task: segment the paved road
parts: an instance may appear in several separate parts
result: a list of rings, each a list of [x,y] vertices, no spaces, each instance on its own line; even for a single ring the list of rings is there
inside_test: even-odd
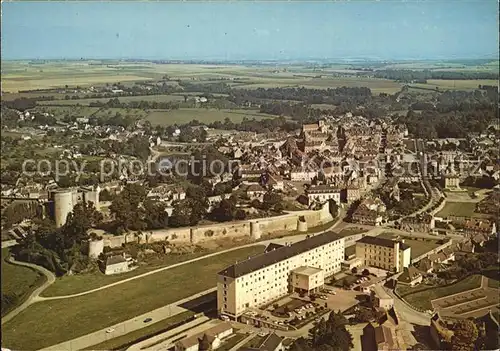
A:
[[[168,350],[174,346],[174,341],[182,337],[190,337],[194,335],[199,334],[211,328],[220,323],[220,321],[211,319],[205,316],[203,316],[190,322],[166,332],[136,344],[128,348],[127,351],[138,351],[142,350],[153,351]]]
[[[57,344],[43,349],[43,351],[49,350],[54,351],[69,350],[67,351],[80,350],[98,344],[112,338],[120,336],[142,328],[165,319],[186,311],[181,305],[189,301],[212,292],[216,291],[216,288],[212,288],[202,292],[157,309],[140,315],[119,323],[80,337]],[[144,321],[147,317],[153,319],[146,324]],[[108,329],[113,329],[113,333],[106,333]]]
[[[384,287],[384,289],[393,299],[395,308],[401,318],[405,321],[409,323],[414,324],[425,326],[430,326],[430,319],[431,315],[426,313],[419,312],[412,308],[405,302],[395,295],[391,290]]]
[[[3,317],[2,316],[1,323],[2,325],[7,322],[13,318],[25,309],[30,305],[35,302],[39,300],[39,294],[43,291],[55,281],[55,275],[51,272],[44,268],[31,263],[16,261],[13,257],[9,257],[8,261],[12,264],[28,267],[33,269],[43,274],[46,278],[44,283],[39,287],[33,291],[30,295],[23,303]]]

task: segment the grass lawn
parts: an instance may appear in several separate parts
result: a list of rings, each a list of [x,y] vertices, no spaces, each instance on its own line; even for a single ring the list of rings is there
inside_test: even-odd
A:
[[[169,330],[173,326],[188,319],[196,313],[188,310],[179,314],[155,323],[146,327],[131,332],[92,346],[85,349],[88,350],[113,350],[126,348],[128,346],[133,343],[139,342],[147,339]]]
[[[170,110],[153,110],[147,115],[146,119],[150,121],[154,125],[164,125],[181,124],[196,120],[207,123],[217,121],[223,121],[228,117],[232,122],[237,123],[242,121],[244,117],[251,119],[275,118],[275,116],[259,113],[254,110],[245,110],[241,109],[229,110],[223,110],[199,108],[180,108],[182,109]]]
[[[147,265],[141,266],[134,270],[123,274],[115,275],[106,275],[100,272],[85,274],[65,276],[56,279],[56,281],[45,290],[41,295],[45,297],[67,295],[83,292],[132,277],[157,269],[192,259],[209,254],[210,252],[200,252],[196,253],[179,255],[172,255],[164,257],[153,262],[148,262]]]
[[[439,287],[423,290],[426,287],[422,287],[419,291],[419,287],[409,289],[406,293],[400,292],[406,301],[415,307],[426,310],[431,310],[432,308],[431,300],[470,290],[481,287],[481,275],[472,275],[452,285],[443,287]]]
[[[19,350],[38,349],[52,345],[96,331],[209,289],[216,286],[216,274],[224,268],[249,256],[264,252],[264,246],[258,245],[247,248],[243,248],[164,271],[90,294],[79,297],[35,303],[8,322],[2,326],[3,346]]]
[[[453,216],[474,217],[482,217],[483,215],[475,212],[476,203],[470,202],[446,202],[445,206],[441,211],[436,214],[436,216],[441,217],[447,217],[451,215]]]
[[[45,277],[41,274],[29,268],[16,265],[5,262],[5,260],[8,256],[9,251],[8,247],[1,250],[1,283],[2,295],[10,295],[12,298],[12,304],[4,304],[2,300],[2,316],[23,302],[28,297],[30,293],[45,281]]]
[[[489,278],[488,281],[488,287],[490,288],[499,289],[500,287],[500,282],[497,280]]]

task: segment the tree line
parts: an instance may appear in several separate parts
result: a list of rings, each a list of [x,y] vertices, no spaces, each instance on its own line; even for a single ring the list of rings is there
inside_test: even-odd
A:
[[[426,83],[428,79],[441,80],[460,80],[483,79],[498,79],[499,77],[498,73],[492,72],[472,72],[450,71],[439,71],[423,70],[419,71],[415,70],[402,70],[389,69],[385,70],[376,70],[368,74],[372,75],[377,78],[389,79],[409,83],[409,82]],[[363,72],[361,72],[356,75],[363,76],[367,74]]]

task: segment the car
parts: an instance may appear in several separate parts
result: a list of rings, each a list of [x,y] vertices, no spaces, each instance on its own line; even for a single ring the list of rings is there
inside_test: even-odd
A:
[[[152,318],[148,318],[150,317],[147,318],[142,322],[147,323],[148,323],[152,321]]]
[[[111,328],[110,328],[106,330],[106,333],[111,333],[115,331],[115,329]]]

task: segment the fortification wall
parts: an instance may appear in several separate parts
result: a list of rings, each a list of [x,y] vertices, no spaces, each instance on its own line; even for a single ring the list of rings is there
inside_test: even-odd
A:
[[[209,225],[175,229],[170,229],[158,230],[144,233],[141,242],[148,242],[167,241],[175,243],[195,243],[218,239],[225,237],[234,237],[249,236],[256,240],[263,235],[292,232],[298,230],[298,225],[299,217],[303,216],[306,222],[306,227],[310,228],[321,225],[333,220],[333,218],[329,212],[329,207],[327,202],[320,211],[308,210],[294,212],[275,217],[220,223]],[[116,236],[108,235],[104,236],[104,246],[118,247],[125,243],[137,240],[133,233]]]
[[[251,232],[251,228],[250,221],[241,221],[237,222],[229,222],[217,224],[191,228],[191,243],[201,242],[216,239],[224,237],[231,237],[250,236]]]

